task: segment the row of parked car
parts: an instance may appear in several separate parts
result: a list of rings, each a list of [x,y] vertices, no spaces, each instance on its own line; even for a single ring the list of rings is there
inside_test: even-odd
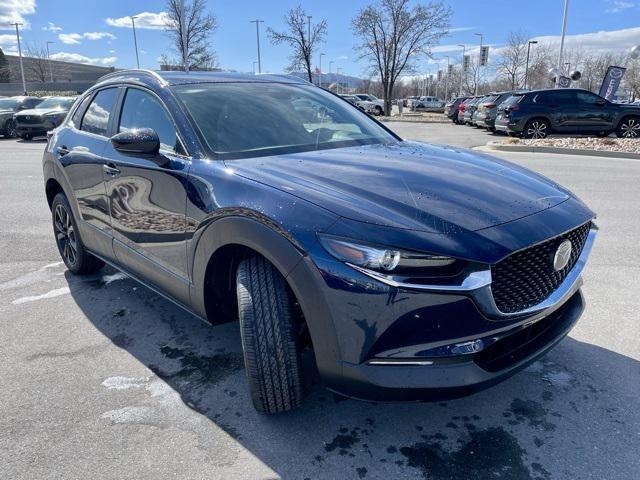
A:
[[[553,133],[584,134],[604,137],[613,133],[622,138],[640,138],[640,105],[613,103],[589,91],[580,89],[546,89],[533,91],[512,91],[492,93],[487,95],[455,98],[445,106],[445,115],[455,123],[469,125],[524,138],[544,138]]]
[[[341,95],[341,97],[359,108],[365,112],[372,115],[379,116],[383,115],[384,111],[384,104],[383,100],[379,99],[375,95],[363,93],[355,93],[357,94]]]
[[[14,96],[10,97],[0,98],[0,135],[12,138],[18,137],[28,140],[34,137],[46,135],[46,132],[55,128],[62,123],[77,97],[55,97]]]

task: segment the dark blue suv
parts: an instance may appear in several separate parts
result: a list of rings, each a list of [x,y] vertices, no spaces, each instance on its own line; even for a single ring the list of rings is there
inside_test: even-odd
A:
[[[257,410],[272,413],[292,409],[302,402],[305,385],[303,358],[314,358],[323,383],[332,390],[351,397],[375,400],[424,400],[463,395],[506,378],[546,352],[566,335],[583,311],[580,276],[595,236],[594,214],[574,195],[546,178],[496,158],[460,149],[404,141],[342,98],[293,77],[202,73],[157,73],[137,70],[111,73],[79,98],[64,123],[51,133],[43,159],[45,185],[58,249],[69,271],[83,275],[109,263],[213,325],[239,319],[249,387]]]

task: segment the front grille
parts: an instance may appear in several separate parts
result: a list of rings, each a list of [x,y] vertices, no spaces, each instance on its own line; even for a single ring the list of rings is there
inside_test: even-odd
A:
[[[24,124],[38,124],[42,123],[42,117],[41,117],[37,115],[20,115],[16,117],[18,122]]]
[[[572,231],[511,255],[492,267],[492,283],[491,288],[497,308],[504,313],[515,313],[534,306],[548,298],[558,287],[575,265],[582,251],[591,227],[591,221]],[[558,271],[553,268],[554,256],[559,245],[566,239],[571,240],[572,248],[569,261],[565,267]]]

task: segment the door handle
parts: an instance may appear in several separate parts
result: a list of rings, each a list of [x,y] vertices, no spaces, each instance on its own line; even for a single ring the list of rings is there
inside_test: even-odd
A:
[[[69,151],[67,147],[63,145],[57,148],[56,151],[60,156],[63,156],[69,153]]]
[[[109,164],[104,164],[103,166],[103,170],[108,176],[112,177],[116,177],[120,175],[121,171],[117,168],[116,169],[115,164],[111,163]]]

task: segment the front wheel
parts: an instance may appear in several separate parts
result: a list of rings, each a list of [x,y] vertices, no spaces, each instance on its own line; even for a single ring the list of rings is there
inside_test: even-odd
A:
[[[74,274],[87,274],[92,273],[101,268],[104,264],[102,261],[90,254],[83,244],[78,231],[77,224],[66,196],[62,193],[58,193],[54,198],[52,205],[52,215],[53,227],[57,246],[60,254],[67,268]]]
[[[6,132],[6,136],[10,138],[17,138],[16,125],[14,120],[8,120],[6,124],[5,129]]]
[[[529,139],[542,139],[546,138],[549,134],[550,126],[549,122],[543,119],[534,119],[527,122],[523,132],[523,137]]]
[[[292,295],[279,271],[263,257],[255,256],[242,261],[238,267],[236,277],[238,308],[245,367],[252,401],[257,411],[267,413],[278,413],[293,409],[301,405],[303,394],[303,380],[300,343],[297,334]]]
[[[375,109],[375,115],[380,116],[384,115],[383,114],[383,110],[380,106],[376,106]]]
[[[635,116],[633,117],[628,117],[622,120],[616,129],[616,133],[617,137],[622,138],[640,138],[640,117]]]

